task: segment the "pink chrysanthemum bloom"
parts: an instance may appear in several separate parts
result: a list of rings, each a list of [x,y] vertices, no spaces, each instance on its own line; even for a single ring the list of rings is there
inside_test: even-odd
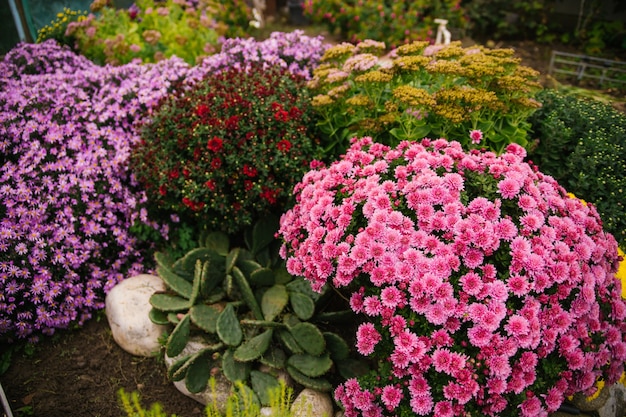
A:
[[[598,376],[610,384],[620,378],[626,358],[626,305],[621,296],[621,283],[615,276],[619,260],[615,238],[604,231],[595,207],[568,196],[562,186],[524,162],[525,150],[512,143],[502,155],[476,150],[465,152],[459,143],[439,139],[400,143],[394,150],[366,138],[357,138],[339,163],[310,170],[295,188],[297,204],[282,217],[279,235],[285,240],[282,250],[289,272],[304,275],[315,289],[334,284],[336,291],[345,291],[351,307],[363,318],[356,335],[356,349],[377,365],[371,372],[358,378],[359,393],[346,395],[354,381],[337,390],[337,398],[349,416],[414,414],[433,415],[537,416],[556,410],[568,394],[589,392]],[[330,238],[342,251],[320,251]]]
[[[470,133],[471,144],[478,144],[482,141],[483,137],[483,134],[481,130],[471,130]]]

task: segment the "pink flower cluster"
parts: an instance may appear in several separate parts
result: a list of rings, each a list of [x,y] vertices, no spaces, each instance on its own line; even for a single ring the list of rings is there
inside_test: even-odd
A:
[[[545,416],[559,408],[565,397],[576,392],[592,393],[598,377],[611,384],[622,374],[626,357],[626,304],[621,298],[621,283],[614,277],[618,265],[617,244],[612,235],[604,232],[596,209],[566,195],[564,188],[523,161],[526,151],[513,143],[502,156],[476,150],[465,153],[459,143],[442,139],[403,143],[393,149],[366,138],[356,139],[344,157],[327,168],[315,165],[295,188],[297,205],[282,216],[279,234],[285,241],[281,251],[290,273],[306,277],[317,291],[327,284],[349,291],[350,307],[363,318],[356,335],[356,349],[376,366],[370,373],[340,385],[334,393],[349,417],[417,414],[442,416],[479,415]]]

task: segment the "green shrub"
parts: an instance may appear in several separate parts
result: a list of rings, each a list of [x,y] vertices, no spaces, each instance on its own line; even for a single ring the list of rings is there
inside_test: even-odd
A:
[[[328,155],[336,155],[346,150],[350,137],[366,135],[383,144],[394,145],[400,141],[442,137],[461,142],[465,147],[487,147],[499,153],[511,142],[525,146],[528,127],[527,118],[540,104],[532,98],[540,86],[536,80],[538,73],[530,68],[519,65],[520,59],[514,58],[512,49],[491,49],[480,47],[462,48],[458,41],[446,46],[428,46],[428,42],[417,42],[399,47],[392,52],[390,61],[378,57],[385,49],[381,42],[365,41],[355,45],[344,43],[328,49],[322,59],[322,63],[314,72],[314,77],[308,84],[313,96],[313,106],[320,119],[318,123]],[[470,140],[471,130],[480,130],[484,139],[478,144]]]
[[[584,100],[571,96],[565,96],[553,90],[546,90],[537,97],[544,105],[529,119],[537,139],[536,147],[530,152],[529,156],[542,172],[551,175],[570,192],[596,206],[604,223],[604,228],[613,234],[623,248],[626,244],[626,219],[625,215],[626,189],[626,116],[606,104],[590,100]]]
[[[85,56],[97,63],[119,65],[138,59],[144,62],[155,62],[175,55],[193,65],[202,57],[215,53],[219,48],[218,42],[221,35],[226,37],[244,35],[243,30],[248,27],[249,9],[237,0],[222,2],[202,1],[196,6],[177,0],[168,0],[164,2],[157,2],[153,0],[137,0],[135,4],[128,9],[116,9],[107,6],[105,2],[93,2],[92,9],[98,14],[92,14],[68,25],[66,35],[76,38],[76,48]]]
[[[85,11],[80,11],[72,10],[65,7],[63,11],[58,13],[55,20],[53,20],[50,24],[45,26],[39,30],[36,42],[41,43],[49,39],[55,39],[59,44],[73,47],[75,42],[75,37],[66,33],[69,23],[82,21],[86,18],[87,12]]]
[[[445,0],[429,1],[425,0],[409,1],[375,1],[371,0],[355,1],[321,0],[306,0],[305,5],[305,14],[314,22],[326,25],[332,34],[338,34],[341,38],[354,42],[370,39],[384,40],[391,46],[397,46],[417,40],[434,40],[437,26],[433,19],[447,19],[450,27],[460,28],[464,27],[463,11],[458,7],[459,0]]]

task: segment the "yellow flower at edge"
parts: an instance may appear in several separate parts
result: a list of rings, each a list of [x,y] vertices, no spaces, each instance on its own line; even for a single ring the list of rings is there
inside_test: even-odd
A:
[[[626,299],[626,257],[624,252],[618,246],[618,254],[621,258],[622,256],[622,261],[620,262],[618,270],[616,274],[616,278],[620,280],[622,284],[622,287],[621,292],[622,298]]]

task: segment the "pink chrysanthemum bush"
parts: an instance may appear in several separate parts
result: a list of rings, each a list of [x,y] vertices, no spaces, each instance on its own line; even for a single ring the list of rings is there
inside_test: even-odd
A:
[[[521,146],[512,143],[501,156],[485,151],[464,151],[459,143],[442,139],[402,142],[394,149],[365,138],[355,139],[343,159],[327,167],[314,166],[295,188],[297,204],[282,216],[279,234],[285,242],[281,250],[290,273],[306,277],[317,291],[327,284],[347,293],[351,307],[362,319],[356,332],[356,350],[373,361],[372,371],[356,379],[350,379],[336,388],[335,395],[348,416],[543,416],[558,409],[566,397],[577,392],[591,394],[599,377],[611,384],[621,376],[626,358],[626,305],[620,296],[622,286],[615,276],[619,260],[615,238],[604,231],[596,209],[568,196],[559,184],[523,161],[526,153]]]

